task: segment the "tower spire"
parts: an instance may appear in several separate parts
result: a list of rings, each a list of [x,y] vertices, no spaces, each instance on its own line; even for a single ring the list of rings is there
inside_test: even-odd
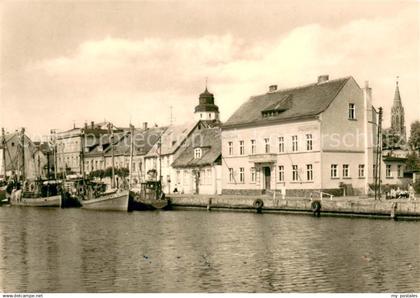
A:
[[[394,97],[394,104],[396,103],[401,104],[401,100],[399,88],[399,76],[397,76],[396,79],[396,85]]]

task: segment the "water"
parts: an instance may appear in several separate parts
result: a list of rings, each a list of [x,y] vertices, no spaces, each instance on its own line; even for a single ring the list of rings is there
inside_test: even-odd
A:
[[[7,292],[273,292],[420,292],[420,222],[411,222],[384,220],[316,217],[293,215],[209,212],[197,211],[146,212],[100,212],[77,209],[47,209],[8,207],[0,207],[0,291]]]

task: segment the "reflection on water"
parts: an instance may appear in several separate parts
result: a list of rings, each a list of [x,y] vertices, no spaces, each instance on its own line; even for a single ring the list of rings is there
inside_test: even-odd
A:
[[[99,212],[76,209],[45,209],[10,207],[0,207],[0,291],[5,292],[272,292],[420,292],[420,251],[419,222],[396,222],[384,220],[314,217],[289,215],[187,211],[165,212]]]

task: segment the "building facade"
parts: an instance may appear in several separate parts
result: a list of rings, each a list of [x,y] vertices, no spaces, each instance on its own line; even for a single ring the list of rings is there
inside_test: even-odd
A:
[[[171,165],[175,170],[174,188],[178,192],[184,194],[221,194],[221,132],[219,127],[214,128],[203,128],[195,131],[186,141],[187,145],[183,152],[179,156]]]
[[[222,177],[223,194],[258,194],[272,192],[298,196],[320,191],[335,192],[345,188],[349,192],[357,194],[369,192],[369,185],[373,180],[373,167],[376,124],[376,112],[371,103],[371,90],[368,85],[362,90],[352,77],[330,80],[328,76],[319,76],[317,83],[295,88],[280,90],[271,85],[268,93],[252,97],[239,108],[222,127]]]

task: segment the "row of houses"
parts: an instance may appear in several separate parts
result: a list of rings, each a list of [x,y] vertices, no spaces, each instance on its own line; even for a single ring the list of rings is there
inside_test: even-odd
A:
[[[334,192],[345,188],[347,193],[360,194],[367,193],[374,181],[377,149],[378,111],[372,106],[372,91],[367,82],[361,88],[352,76],[331,80],[324,74],[312,84],[280,90],[274,84],[263,94],[251,97],[238,108],[224,124],[219,121],[219,109],[215,102],[214,95],[206,89],[199,97],[199,101],[194,110],[192,122],[181,125],[171,125],[167,127],[148,127],[147,123],[137,129],[118,128],[109,123],[87,124],[82,128],[74,128],[68,131],[54,133],[53,138],[56,149],[57,169],[82,174],[87,174],[110,167],[113,159],[116,168],[131,168],[134,184],[146,180],[151,171],[161,178],[164,191],[168,193],[233,194],[260,194],[268,192],[275,192],[299,195],[315,191]],[[406,183],[405,173],[405,158],[387,154],[381,161],[382,183],[395,185]],[[133,142],[133,163],[130,167],[130,149]],[[406,128],[398,124],[401,130]]]

